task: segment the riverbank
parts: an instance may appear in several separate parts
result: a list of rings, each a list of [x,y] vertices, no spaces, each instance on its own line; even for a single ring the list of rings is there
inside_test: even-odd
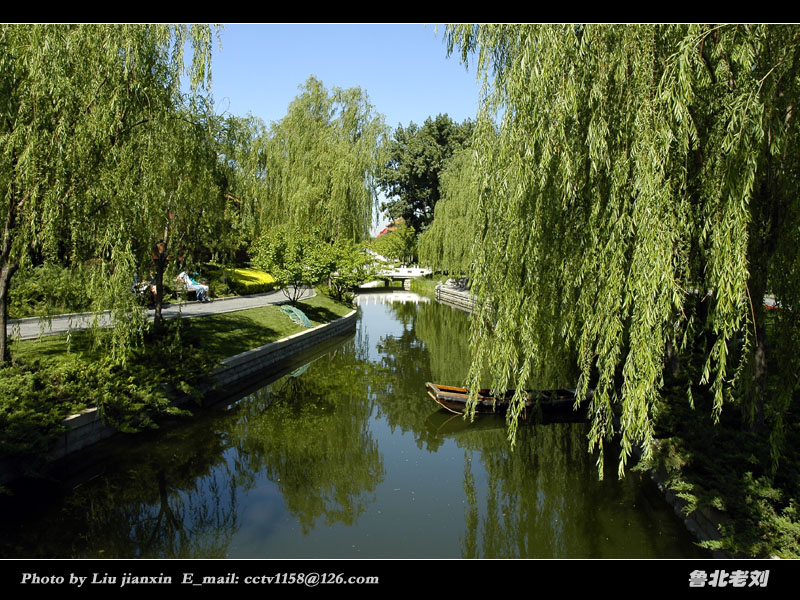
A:
[[[675,558],[704,557],[647,481],[638,476],[597,481],[594,459],[585,452],[585,424],[561,423],[524,429],[513,452],[509,447],[502,418],[471,424],[442,412],[426,395],[420,381],[448,379],[466,369],[468,315],[433,302],[385,302],[362,299],[356,333],[302,369],[312,359],[295,362],[293,373],[273,382],[271,376],[189,419],[167,419],[158,430],[103,443],[67,461],[75,467],[53,482],[21,482],[3,507],[8,518],[0,533],[0,554],[10,558],[235,558],[301,560],[305,558],[368,559],[498,559]],[[402,289],[375,295],[405,295]]]
[[[441,281],[441,278],[427,277],[415,279],[411,281],[411,291],[430,298],[447,305],[470,313],[474,310],[475,302],[475,298],[468,289],[450,281]]]
[[[737,414],[730,410],[723,411],[721,422],[715,425],[707,416],[711,414],[710,401],[697,389],[694,409],[679,401],[664,404],[659,411],[658,439],[651,464],[642,466],[675,512],[698,542],[717,558],[746,557],[797,558],[800,554],[800,488],[800,458],[795,448],[800,447],[800,434],[796,425],[786,429],[783,458],[773,473],[756,466],[771,464],[770,448],[742,427]],[[474,298],[467,289],[429,283],[417,286],[416,292],[429,294],[432,286],[437,301],[470,313],[474,307]]]
[[[9,471],[16,472],[43,467],[49,460],[119,431],[133,431],[154,426],[154,416],[179,414],[188,401],[198,401],[211,393],[233,386],[289,356],[355,326],[355,312],[351,305],[343,305],[323,295],[306,300],[300,305],[315,327],[309,329],[294,323],[274,305],[174,322],[175,335],[132,353],[125,365],[116,361],[101,348],[94,347],[88,334],[78,333],[71,336],[53,336],[34,341],[17,341],[13,346],[15,365],[4,367],[1,381],[0,422],[3,426],[0,448],[4,457],[24,455],[30,457]]]

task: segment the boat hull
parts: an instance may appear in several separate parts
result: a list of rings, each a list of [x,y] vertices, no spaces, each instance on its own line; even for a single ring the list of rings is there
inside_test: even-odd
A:
[[[576,390],[566,389],[557,389],[553,390],[525,391],[525,402],[520,414],[523,419],[536,414],[540,411],[546,413],[576,411]],[[466,388],[439,385],[428,382],[426,386],[429,396],[443,408],[457,414],[463,414],[467,411],[470,391]],[[475,408],[475,413],[482,413],[505,414],[509,409],[515,392],[511,390],[507,391],[504,396],[495,397],[487,390],[478,390]],[[585,409],[586,405],[585,401],[578,406],[577,410]]]

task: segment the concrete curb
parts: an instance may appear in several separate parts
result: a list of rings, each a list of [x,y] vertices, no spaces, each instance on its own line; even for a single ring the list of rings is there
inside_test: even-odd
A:
[[[255,378],[265,376],[270,368],[316,345],[341,335],[355,328],[359,310],[355,309],[346,315],[337,319],[223,360],[222,365],[211,373],[212,382],[206,390],[208,398],[202,404],[210,404],[229,392],[244,386]],[[115,428],[105,423],[98,408],[91,408],[65,418],[62,422],[66,429],[51,445],[49,460],[55,461],[120,433]],[[0,486],[24,475],[24,459],[10,457],[0,461]],[[176,397],[175,406],[184,406],[195,401],[185,397]]]
[[[686,528],[698,542],[717,541],[721,539],[720,530],[721,525],[729,523],[730,519],[723,513],[710,507],[698,506],[692,511],[687,513],[686,508],[690,505],[686,500],[678,496],[676,492],[670,488],[667,482],[668,478],[667,473],[662,466],[649,468],[647,472],[659,491],[667,502],[672,508],[677,517],[683,521]],[[725,559],[734,558],[729,553],[719,550],[712,550],[711,557],[717,559]],[[634,454],[637,459],[641,458],[642,448],[634,448]],[[658,443],[656,443],[655,453],[660,451]]]
[[[223,360],[221,367],[212,372],[212,376],[217,386],[225,388],[256,376],[275,364],[316,344],[342,334],[355,327],[358,311],[354,310],[346,315],[335,320],[306,331],[302,331],[272,343],[242,353]]]

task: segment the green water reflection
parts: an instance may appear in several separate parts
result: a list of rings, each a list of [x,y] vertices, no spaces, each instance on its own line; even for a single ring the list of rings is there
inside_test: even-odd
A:
[[[437,409],[424,391],[424,381],[460,384],[468,366],[468,315],[431,302],[387,302],[391,297],[377,293],[361,299],[361,316],[355,335],[340,341],[339,346],[289,375],[186,421],[99,448],[89,471],[74,464],[60,482],[36,482],[14,489],[15,495],[1,499],[0,551],[4,557],[213,558],[485,557],[489,558],[618,557],[704,557],[651,485],[633,473],[624,480],[597,481],[594,458],[586,453],[586,424],[565,422],[523,427],[513,453],[508,446],[502,419],[482,418],[471,424]]]

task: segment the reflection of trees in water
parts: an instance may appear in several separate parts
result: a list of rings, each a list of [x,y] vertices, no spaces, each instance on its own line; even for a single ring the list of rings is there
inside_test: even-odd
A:
[[[384,478],[383,459],[368,427],[373,410],[380,409],[392,426],[414,431],[418,446],[436,450],[452,434],[464,452],[465,529],[461,544],[463,557],[603,557],[612,546],[617,556],[662,556],[659,531],[642,534],[643,522],[663,523],[650,514],[632,485],[619,486],[615,480],[598,483],[592,457],[585,453],[585,426],[572,424],[520,427],[516,450],[510,451],[502,419],[479,419],[471,425],[437,413],[422,384],[427,380],[443,380],[448,359],[459,361],[453,340],[462,340],[460,314],[433,303],[391,307],[406,316],[405,334],[380,339],[381,361],[372,364],[367,333],[360,327],[356,339],[311,364],[301,375],[285,378],[246,397],[227,413],[199,416],[176,429],[138,436],[126,460],[109,467],[108,474],[83,484],[54,510],[31,506],[25,519],[13,499],[0,499],[0,555],[11,557],[224,557],[240,526],[237,515],[243,492],[255,487],[265,475],[282,492],[286,507],[308,533],[318,522],[353,524],[371,503],[377,486]],[[647,548],[627,539],[631,527],[639,527],[630,540],[651,539]]]
[[[460,386],[464,384],[470,364],[469,342],[470,338],[470,316],[464,312],[444,305],[432,304],[420,307],[415,322],[415,330],[418,338],[429,351],[431,376],[435,382],[444,385]]]
[[[168,474],[163,471],[157,472],[158,504],[129,503],[118,511],[116,518],[105,521],[130,523],[129,545],[119,545],[112,555],[117,556],[141,558],[153,557],[164,558],[224,558],[236,528],[236,488],[231,483],[228,473],[218,469],[205,476],[195,480],[191,484],[183,483],[179,488],[170,482]],[[96,546],[103,533],[96,533],[91,536]],[[111,538],[120,542],[126,540],[121,534]],[[105,550],[104,555],[110,554]]]
[[[419,444],[435,450],[443,443],[443,436],[454,435],[465,451],[464,490],[467,500],[462,551],[464,557],[544,557],[661,556],[657,539],[645,547],[641,541],[649,538],[646,529],[671,517],[668,511],[656,516],[643,509],[641,487],[635,484],[636,474],[630,474],[627,481],[598,481],[595,460],[586,450],[586,423],[556,423],[520,426],[516,447],[512,452],[502,419],[479,418],[474,424],[439,419],[422,386],[428,380],[448,385],[461,385],[469,368],[469,314],[433,303],[418,305],[392,304],[391,311],[405,326],[401,336],[381,338],[379,346],[383,363],[396,377],[391,393],[377,398],[391,425],[414,431]],[[564,386],[570,383],[555,376],[570,370],[556,367],[549,373],[538,373],[531,386],[545,388]],[[483,467],[486,476],[476,474]],[[639,503],[636,512],[629,509]]]
[[[466,531],[464,539],[462,541],[462,556],[469,558],[474,558],[479,556],[478,549],[479,504],[477,494],[474,475],[472,471],[472,463],[473,453],[465,449],[464,456],[464,489],[467,502],[465,510],[465,521]]]
[[[668,557],[674,551],[675,537],[685,537],[685,533],[660,498],[648,498],[634,472],[624,481],[611,480],[599,481],[593,457],[587,453],[585,443],[588,425],[561,423],[520,428],[515,449],[511,451],[503,429],[459,436],[457,441],[473,456],[478,455],[486,473],[486,492],[482,503],[471,471],[465,474],[464,485],[468,504],[465,521],[467,530],[461,544],[464,558],[627,558]],[[691,545],[687,542],[684,551],[692,553]]]
[[[240,408],[241,417],[231,431],[242,466],[247,473],[266,472],[267,477],[278,485],[290,513],[297,518],[304,532],[308,532],[319,517],[324,517],[327,525],[337,522],[352,524],[373,499],[367,495],[383,480],[384,472],[377,442],[372,438],[367,424],[373,406],[369,399],[369,387],[378,373],[364,358],[364,348],[358,343],[348,343],[337,351],[316,361],[300,377],[287,377],[270,386],[268,410],[251,410],[246,401]]]
[[[435,451],[443,441],[427,426],[427,420],[437,409],[425,390],[424,383],[430,381],[449,383],[460,381],[469,365],[467,353],[468,335],[467,314],[455,312],[448,307],[433,303],[393,303],[385,308],[398,320],[404,324],[403,332],[398,336],[382,336],[377,346],[381,359],[381,364],[392,376],[392,386],[376,397],[382,414],[391,426],[405,432],[413,432],[419,446]]]
[[[479,456],[487,475],[485,506],[481,508],[479,496],[474,492],[467,494],[472,517],[467,519],[467,539],[472,541],[463,547],[464,557],[542,558],[570,556],[569,544],[574,536],[569,530],[579,524],[569,516],[589,514],[591,498],[586,497],[584,490],[585,478],[590,470],[587,466],[583,428],[579,426],[547,426],[532,426],[519,434],[517,446],[512,453],[503,428],[459,437],[458,442]]]
[[[230,542],[237,529],[235,486],[232,482],[232,475],[222,460],[222,439],[204,426],[197,424],[144,443],[145,448],[128,449],[126,461],[118,461],[108,473],[84,483],[66,495],[63,502],[54,507],[32,507],[27,515],[23,506],[13,512],[19,523],[3,524],[4,555],[18,557],[192,558],[201,557],[225,557]],[[50,489],[48,494],[55,495],[56,490]],[[203,444],[197,444],[197,439],[205,440]],[[13,503],[23,498],[8,500]]]
[[[144,558],[221,558],[226,556],[229,543],[237,529],[236,492],[232,474],[222,459],[222,439],[208,430],[201,432],[193,428],[193,435],[166,444],[158,443],[156,452],[148,452],[144,460],[120,473],[123,477],[104,478],[102,484],[90,494],[73,496],[75,510],[86,509],[90,526],[86,537],[91,555]],[[204,444],[197,444],[197,439],[204,439]]]
[[[404,324],[404,334],[397,340],[408,353],[417,348],[421,350],[429,375],[438,383],[449,385],[462,385],[470,365],[469,348],[470,327],[468,314],[441,304],[433,302],[420,304],[406,303],[395,303],[390,306],[394,317]],[[395,338],[382,338],[383,343]]]
[[[422,343],[423,347],[428,353],[427,357],[431,376],[436,383],[458,386],[464,385],[472,360],[470,344],[472,315],[458,309],[442,304],[433,302],[419,305],[398,303],[391,306],[395,315],[414,335],[408,337],[415,343]],[[527,387],[541,389],[570,388],[575,386],[578,374],[575,357],[568,352],[563,352],[557,362],[544,371],[533,374]],[[488,377],[484,384],[489,387]]]
[[[171,431],[139,437],[134,450],[108,469],[110,473],[79,486],[49,517],[38,513],[15,532],[3,531],[3,554],[8,556],[131,557],[224,557],[237,528],[238,495],[255,486],[261,472],[277,483],[284,496],[286,505],[307,531],[321,515],[330,523],[338,521],[351,524],[369,503],[365,492],[372,491],[384,476],[377,445],[366,427],[371,408],[366,387],[381,380],[381,370],[364,359],[369,350],[362,337],[313,363],[296,377],[286,377],[247,396],[228,412],[202,416]]]

